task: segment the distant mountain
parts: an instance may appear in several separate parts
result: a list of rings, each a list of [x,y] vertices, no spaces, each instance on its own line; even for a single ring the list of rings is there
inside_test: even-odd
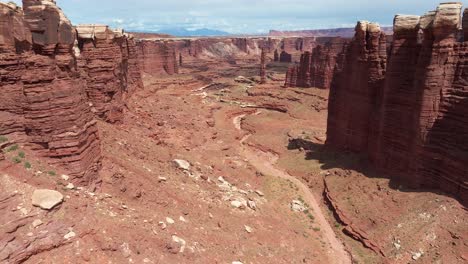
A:
[[[165,34],[166,34],[179,37],[198,36],[226,36],[231,35],[230,33],[223,31],[205,28],[193,30],[191,30],[183,28],[166,28],[168,29],[163,29],[156,32],[154,33]]]
[[[353,37],[355,32],[355,28],[335,28],[333,29],[325,29],[309,30],[287,31],[270,30],[269,36],[277,36],[286,37],[290,36],[305,37],[340,37],[349,38]],[[386,34],[391,35],[393,34],[393,27],[380,27]]]

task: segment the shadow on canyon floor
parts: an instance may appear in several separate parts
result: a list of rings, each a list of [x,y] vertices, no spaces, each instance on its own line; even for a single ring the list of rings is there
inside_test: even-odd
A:
[[[325,170],[339,169],[355,171],[369,178],[383,178],[389,180],[389,188],[403,192],[429,192],[454,198],[459,200],[458,197],[449,194],[434,188],[410,188],[403,183],[393,178],[392,176],[377,169],[373,166],[365,156],[350,152],[340,150],[338,151],[319,143],[315,143],[304,139],[294,139],[289,141],[288,150],[296,150],[302,148],[305,152],[305,160],[317,160],[322,164],[320,169]],[[462,205],[467,207],[467,203]]]

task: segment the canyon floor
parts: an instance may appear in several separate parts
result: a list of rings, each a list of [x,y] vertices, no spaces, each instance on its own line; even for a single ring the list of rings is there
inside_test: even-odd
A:
[[[392,182],[368,166],[360,157],[325,149],[328,91],[319,89],[281,88],[287,65],[269,64],[269,84],[257,85],[258,65],[246,61],[235,65],[206,60],[189,62],[181,68],[180,74],[169,76],[144,76],[145,88],[128,99],[124,121],[120,124],[99,123],[104,156],[101,182],[96,183],[95,190],[69,185],[65,174],[32,153],[27,145],[15,144],[15,138],[7,138],[7,159],[0,162],[0,207],[4,212],[0,217],[0,259],[10,259],[31,263],[384,263],[466,263],[468,259],[468,216],[466,210],[454,199],[432,192],[414,192]],[[31,205],[31,193],[38,188],[58,189],[66,196],[63,204],[51,211],[43,211]],[[173,160],[187,161],[191,165],[182,169]]]

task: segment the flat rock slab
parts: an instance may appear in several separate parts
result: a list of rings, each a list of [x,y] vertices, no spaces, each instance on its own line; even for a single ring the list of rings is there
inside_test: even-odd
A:
[[[63,195],[59,192],[52,190],[40,189],[42,190],[35,190],[32,196],[32,203],[33,205],[45,210],[50,210],[63,202]]]
[[[174,162],[178,168],[179,168],[183,170],[190,170],[191,165],[190,164],[188,161],[179,159],[175,159]]]

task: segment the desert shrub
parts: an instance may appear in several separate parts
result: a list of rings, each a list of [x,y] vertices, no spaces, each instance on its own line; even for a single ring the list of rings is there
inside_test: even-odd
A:
[[[15,157],[11,160],[16,164],[18,164],[22,162],[21,158],[19,157]]]
[[[16,144],[14,145],[13,145],[7,148],[6,151],[7,152],[12,152],[18,150],[19,146]]]
[[[27,170],[28,169],[32,168],[32,166],[30,162],[26,161],[24,162],[24,166]]]

